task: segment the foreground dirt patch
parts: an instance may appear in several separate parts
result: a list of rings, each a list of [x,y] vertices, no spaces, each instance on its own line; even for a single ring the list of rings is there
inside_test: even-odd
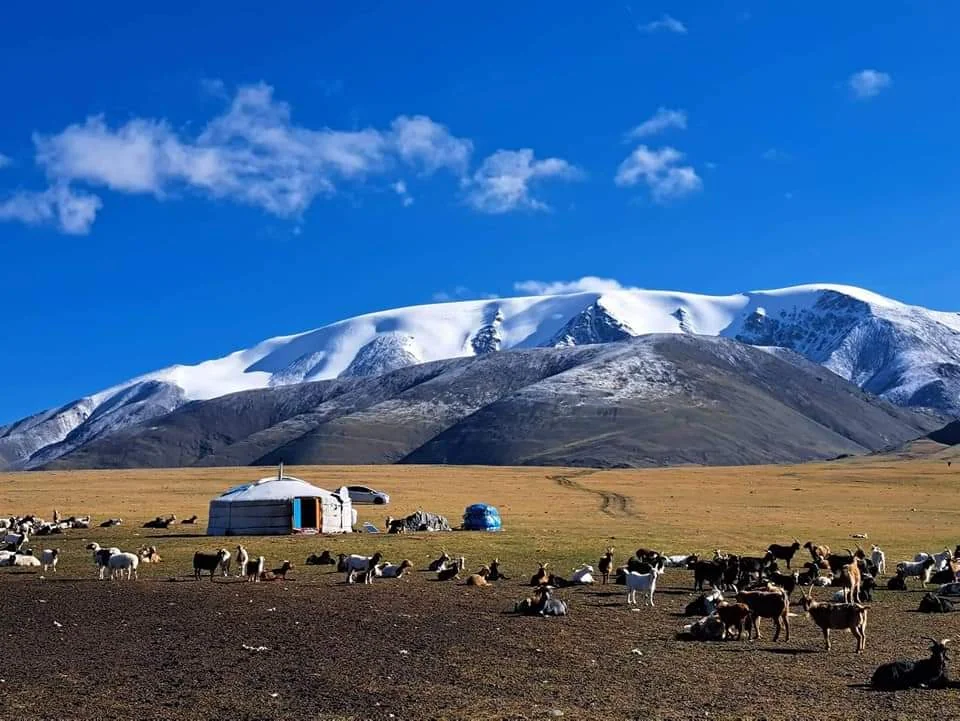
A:
[[[960,636],[960,615],[931,616],[914,613],[920,593],[882,594],[871,610],[866,654],[855,656],[850,634],[838,634],[832,654],[823,653],[820,634],[805,617],[794,618],[792,640],[772,645],[769,622],[763,622],[764,641],[703,644],[674,641],[683,606],[691,599],[687,572],[668,572],[655,609],[627,610],[621,586],[560,591],[571,603],[571,616],[561,619],[524,618],[504,612],[529,590],[513,580],[487,590],[434,582],[429,574],[365,587],[343,585],[340,576],[311,568],[285,584],[249,584],[233,581],[147,581],[120,583],[59,579],[44,580],[7,570],[0,575],[0,635],[5,641],[1,717],[23,719],[347,719],[604,718],[767,718],[952,718],[959,712],[960,689],[879,694],[861,686],[879,663],[898,657],[920,657],[926,653],[919,636]]]

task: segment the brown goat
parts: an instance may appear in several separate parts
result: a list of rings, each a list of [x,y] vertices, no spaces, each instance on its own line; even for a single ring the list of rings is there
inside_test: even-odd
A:
[[[472,586],[483,587],[492,585],[486,580],[490,573],[490,569],[486,566],[482,566],[477,572],[468,576],[465,582],[465,585]]]
[[[601,575],[602,580],[602,584],[606,585],[614,564],[613,547],[608,547],[605,553],[598,562],[598,569]]]
[[[749,607],[743,603],[736,603],[722,602],[717,605],[716,610],[717,615],[723,623],[723,638],[726,638],[731,627],[736,627],[738,632],[736,640],[741,640],[743,627],[745,622],[749,625],[751,617],[751,612]]]
[[[803,593],[801,601],[804,611],[808,613],[816,625],[820,627],[823,633],[827,652],[831,649],[830,634],[830,629],[849,629],[855,637],[857,654],[862,653],[865,648],[865,639],[868,607],[857,603],[836,603],[818,602],[812,599],[812,587],[809,593]]]
[[[843,589],[844,599],[846,603],[853,604],[859,602],[862,579],[858,564],[856,562],[842,566],[839,575],[840,584]]]
[[[784,591],[777,590],[775,591],[744,591],[737,594],[736,600],[748,606],[751,613],[751,633],[747,636],[752,639],[754,632],[757,639],[761,638],[758,622],[758,618],[772,618],[775,623],[774,641],[778,640],[782,626],[786,633],[785,641],[789,641],[790,634],[789,619],[789,600]]]
[[[546,570],[548,563],[540,563],[538,571],[531,577],[530,584],[531,586],[538,587],[547,584],[549,580],[549,575]]]
[[[804,544],[803,548],[807,549],[810,553],[813,561],[819,564],[823,563],[830,554],[830,547],[826,545],[816,545],[811,541],[809,541]]]

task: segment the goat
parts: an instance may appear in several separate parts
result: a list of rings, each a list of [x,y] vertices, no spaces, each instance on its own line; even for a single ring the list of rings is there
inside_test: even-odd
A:
[[[440,557],[432,561],[428,566],[428,571],[436,572],[445,567],[451,558],[446,551],[443,551]]]
[[[468,576],[464,585],[480,587],[490,586],[487,580],[490,570],[488,566],[482,566],[477,572]]]
[[[294,565],[288,560],[284,560],[279,568],[274,569],[269,573],[273,574],[269,578],[272,580],[280,579],[285,581],[288,572],[294,568]]]
[[[812,541],[808,541],[802,546],[809,551],[813,561],[814,562],[819,564],[830,555],[830,547],[826,545],[815,545]]]
[[[360,571],[366,571],[380,563],[383,557],[382,553],[378,551],[371,556],[356,555],[344,556],[344,564],[347,571],[353,570]]]
[[[159,516],[154,519],[143,524],[143,528],[165,529],[175,524],[177,520],[175,515],[172,514],[163,518]]]
[[[672,568],[684,568],[694,556],[692,555],[670,555],[668,556],[664,556],[664,566]]]
[[[124,572],[126,570],[127,580],[138,579],[138,573],[139,557],[133,553],[118,553],[110,556],[108,560],[108,566],[110,570],[111,580],[123,580]]]
[[[265,566],[265,557],[261,556],[254,560],[248,560],[245,566],[245,574],[247,582],[254,582],[258,583],[263,575]]]
[[[857,555],[848,549],[844,549],[848,552],[846,554],[832,553],[824,558],[830,571],[835,574],[839,573],[844,566],[856,563]]]
[[[898,569],[896,575],[887,580],[887,590],[907,591],[906,577],[905,573]]]
[[[410,560],[404,560],[397,564],[386,564],[380,567],[379,567],[377,575],[384,578],[401,578],[407,570],[412,568],[413,564]]]
[[[391,516],[388,516],[385,521],[386,530],[388,534],[404,534],[407,530],[404,519],[395,519]]]
[[[772,570],[767,577],[770,582],[784,589],[789,598],[795,589],[800,583],[800,575],[798,571],[795,571],[791,574],[782,574]]]
[[[769,554],[763,557],[757,557],[741,556],[738,561],[738,578],[740,586],[746,586],[755,574],[759,578],[763,573],[769,564],[772,557]]]
[[[698,560],[693,563],[694,579],[694,591],[702,591],[704,581],[709,582],[712,587],[719,588],[724,575],[725,566],[721,561]]]
[[[743,627],[745,622],[749,625],[751,617],[751,612],[749,607],[743,603],[731,603],[723,601],[716,606],[716,614],[723,624],[723,633],[722,638],[726,638],[731,627],[736,627],[738,631],[737,640],[741,640]]]
[[[832,603],[815,601],[812,597],[812,587],[809,593],[802,594],[801,601],[803,609],[823,632],[827,652],[831,650],[830,629],[849,629],[856,639],[856,653],[860,654],[864,651],[866,634],[867,612],[868,607],[857,603]]]
[[[785,561],[788,569],[790,569],[792,558],[801,547],[800,543],[795,537],[792,545],[771,544],[768,546],[767,553],[773,559]]]
[[[662,570],[655,566],[650,573],[642,574],[628,571],[625,576],[627,591],[627,605],[636,605],[638,592],[644,593],[646,600],[652,608],[654,605],[654,594],[658,577],[662,574]]]
[[[594,580],[593,575],[594,571],[593,567],[587,564],[583,564],[573,570],[570,579],[572,584],[577,585],[590,585],[594,584]]]
[[[40,560],[35,557],[31,554],[25,553],[14,552],[5,558],[3,565],[28,568],[33,567],[39,567],[42,565]]]
[[[601,581],[603,585],[607,585],[609,576],[614,564],[613,547],[608,547],[598,563],[598,567],[601,577]]]
[[[200,580],[202,571],[208,571],[211,581],[218,570],[222,570],[223,566],[230,558],[230,552],[225,548],[221,548],[215,553],[196,552],[193,559],[193,564],[194,578],[199,581]]]
[[[144,546],[137,550],[137,553],[142,563],[158,563],[162,560],[157,550],[157,546]]]
[[[758,622],[759,618],[772,618],[775,623],[774,643],[778,640],[782,626],[785,630],[785,640],[789,641],[790,636],[789,615],[789,599],[782,590],[778,589],[774,591],[741,591],[736,596],[736,600],[747,605],[751,612],[751,632],[747,638],[752,638],[755,633],[757,639],[761,638]]]
[[[943,598],[932,593],[926,593],[919,603],[918,611],[924,613],[946,613],[954,611],[954,604],[946,598]]]
[[[193,515],[189,518],[185,519],[180,523],[191,525],[196,524],[198,520],[198,516],[197,515]]]
[[[438,570],[437,575],[437,581],[445,581],[457,579],[464,568],[465,560],[462,556],[452,563]]]
[[[691,602],[686,605],[684,612],[684,616],[709,616],[715,612],[718,602],[723,600],[722,592],[718,589],[714,589],[709,593],[703,593]]]
[[[488,581],[509,580],[507,576],[502,572],[500,562],[498,558],[495,558],[489,565],[490,572],[488,576]]]
[[[324,550],[320,555],[312,554],[305,560],[305,565],[336,565],[337,561],[332,557],[329,550]]]
[[[844,590],[846,603],[855,604],[859,601],[862,578],[859,566],[855,563],[850,563],[841,567],[839,577],[840,585]]]
[[[940,641],[924,637],[931,642],[931,658],[917,661],[900,660],[881,665],[875,671],[871,679],[871,685],[878,690],[892,691],[917,687],[922,688],[944,688],[948,685],[947,664],[949,658],[947,646],[951,639],[944,639]]]
[[[86,549],[92,552],[94,562],[98,570],[98,578],[103,581],[104,574],[108,567],[108,562],[110,557],[121,552],[119,548],[113,547],[105,549],[101,548],[96,542],[87,545]]]
[[[237,577],[243,577],[246,573],[246,566],[250,559],[250,555],[243,545],[238,545],[234,554],[233,562],[235,563]],[[228,575],[231,561],[229,556],[225,563],[222,567],[224,571],[224,575]]]
[[[898,573],[902,572],[905,577],[919,577],[921,580],[921,585],[924,589],[929,580],[936,562],[932,557],[927,557],[925,560],[912,562],[902,562],[897,564],[897,569]]]
[[[955,596],[960,596],[960,582],[951,582],[940,586],[937,592],[938,595]]]
[[[47,572],[50,568],[55,574],[60,552],[59,548],[54,549],[46,549],[42,550],[40,559],[43,572]]]
[[[871,548],[871,559],[877,570],[877,575],[882,575],[886,573],[885,554],[879,546],[874,543]]]
[[[123,522],[121,518],[112,518],[104,521],[99,524],[99,527],[103,528],[107,528],[122,525]]]
[[[545,585],[549,579],[549,575],[546,570],[546,569],[549,564],[545,562],[540,562],[538,570],[531,578],[530,581],[530,586],[536,587],[538,586]]]
[[[718,641],[723,640],[726,636],[726,629],[718,616],[714,615],[701,618],[690,624],[683,626],[681,630],[677,632],[676,636],[678,640],[712,641]]]
[[[529,597],[516,604],[514,608],[515,612],[524,613],[528,615],[549,616],[566,616],[568,612],[568,605],[562,600],[553,598],[552,592],[546,587],[539,587],[534,593],[532,598]]]
[[[931,557],[935,560],[935,570],[943,570],[947,568],[950,560],[952,559],[953,555],[949,548],[945,548],[941,553],[935,554]]]
[[[957,575],[960,570],[960,564],[953,559],[949,559],[947,568],[933,572],[930,578],[930,582],[936,584],[944,584],[956,581]]]

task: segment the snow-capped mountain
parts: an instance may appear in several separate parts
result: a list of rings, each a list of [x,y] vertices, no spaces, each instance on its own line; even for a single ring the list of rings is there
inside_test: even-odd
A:
[[[535,347],[563,347],[612,342],[650,333],[678,333],[727,337],[752,345],[788,348],[898,405],[929,407],[960,416],[960,314],[934,311],[902,303],[859,288],[834,285],[809,285],[719,297],[667,291],[626,290],[441,303],[370,313],[295,335],[275,337],[227,356],[194,365],[179,365],[150,373],[60,407],[0,428],[0,468],[30,468],[46,463],[96,437],[165,414],[191,400],[205,400],[238,391],[342,377],[371,376],[430,361]]]

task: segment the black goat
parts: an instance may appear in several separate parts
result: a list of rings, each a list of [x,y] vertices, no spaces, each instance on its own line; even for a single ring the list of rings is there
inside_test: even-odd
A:
[[[800,582],[800,575],[798,571],[795,571],[791,574],[782,574],[772,570],[767,576],[768,580],[772,583],[783,588],[789,598]]]
[[[800,550],[801,546],[800,542],[795,538],[792,545],[771,544],[767,549],[767,553],[771,560],[781,560],[785,561],[788,569],[790,569],[793,556]]]
[[[881,665],[875,670],[870,683],[875,689],[891,691],[917,687],[922,688],[944,688],[948,685],[947,664],[949,658],[947,646],[949,639],[940,641],[924,637],[931,642],[931,658],[916,661],[900,660]]]
[[[723,599],[718,592],[712,592],[708,594],[704,592],[686,606],[684,612],[684,616],[711,616],[716,610],[718,601]]]
[[[903,572],[898,570],[896,575],[888,580],[887,585],[887,590],[907,591],[906,577]]]
[[[709,582],[712,587],[719,588],[724,576],[726,567],[724,563],[719,561],[699,560],[693,564],[694,578],[694,591],[702,591],[704,581]]]
[[[919,606],[918,611],[924,613],[946,613],[954,611],[954,604],[947,599],[936,595],[932,593],[926,593],[921,600]]]

